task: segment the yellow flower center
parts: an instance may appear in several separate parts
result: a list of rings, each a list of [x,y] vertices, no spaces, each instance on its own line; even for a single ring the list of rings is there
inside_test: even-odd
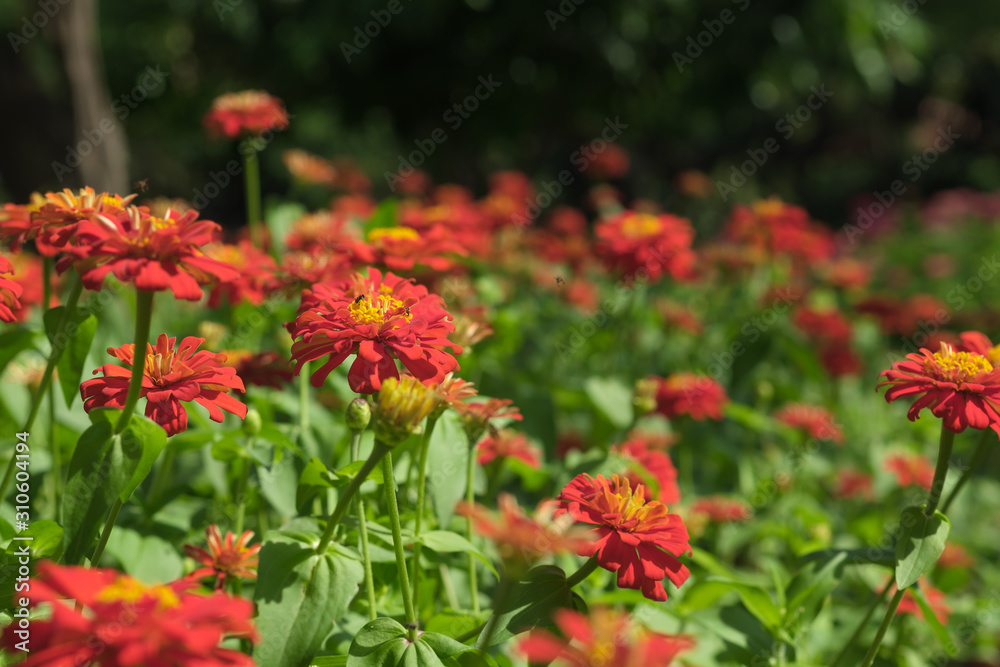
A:
[[[174,353],[172,351],[166,354],[155,353],[146,355],[145,364],[145,373],[155,384],[160,384],[163,376],[168,374],[172,371]]]
[[[639,213],[627,217],[622,223],[622,233],[626,236],[632,238],[639,238],[653,235],[661,231],[662,227],[660,220],[654,215],[643,213]]]
[[[382,325],[388,320],[397,317],[401,317],[408,322],[413,318],[408,307],[404,306],[402,301],[390,295],[391,289],[383,285],[381,289],[382,294],[376,296],[366,295],[360,295],[353,300],[348,309],[354,321],[359,324],[371,324]],[[390,294],[384,294],[387,290]]]
[[[956,352],[950,345],[942,344],[942,350],[933,354],[933,362],[928,361],[927,366],[933,365],[933,368],[926,368],[940,378],[954,382],[962,382],[967,381],[979,374],[992,371],[994,367],[988,359],[980,354],[968,352]]]
[[[417,231],[408,227],[397,226],[395,227],[377,228],[370,231],[367,236],[370,242],[376,242],[384,239],[411,240],[416,240],[420,238]]]
[[[166,586],[146,586],[134,578],[127,576],[119,576],[116,580],[98,593],[97,601],[107,603],[119,602],[136,603],[145,598],[151,598],[157,601],[160,608],[169,608],[178,606],[180,601],[176,593],[170,588]]]
[[[785,203],[776,198],[770,198],[765,200],[759,200],[752,203],[752,209],[755,214],[759,216],[772,216],[781,214],[785,207]]]

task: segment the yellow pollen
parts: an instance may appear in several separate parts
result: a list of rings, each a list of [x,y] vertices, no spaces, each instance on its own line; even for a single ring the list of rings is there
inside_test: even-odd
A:
[[[397,226],[393,227],[379,228],[371,230],[368,234],[368,240],[371,242],[379,241],[387,238],[391,239],[410,240],[416,240],[420,238],[417,231],[408,227]]]
[[[164,218],[150,217],[149,219],[153,229],[158,230],[171,228],[176,226],[176,221],[169,218]]]
[[[943,345],[942,350],[933,354],[933,360],[936,372],[950,380],[958,382],[965,381],[981,373],[992,371],[994,367],[986,357],[975,353],[965,352],[956,352],[951,346]]]
[[[153,586],[147,587],[137,580],[127,576],[120,576],[111,584],[98,593],[97,601],[106,603],[119,602],[135,603],[147,597],[157,600],[160,608],[178,607],[180,601],[176,593],[167,586]]]
[[[170,374],[173,363],[173,352],[166,355],[156,354],[146,354],[145,373],[153,382],[159,382],[164,375]]]
[[[639,238],[652,235],[657,233],[663,228],[660,221],[656,216],[649,214],[642,213],[628,216],[622,223],[622,233],[626,236],[632,238]]]
[[[384,295],[377,296],[365,296],[365,298],[356,298],[350,305],[348,309],[355,322],[359,324],[374,324],[381,325],[391,318],[400,317],[409,322],[412,317],[401,301],[395,297]],[[387,287],[383,285],[383,290]]]

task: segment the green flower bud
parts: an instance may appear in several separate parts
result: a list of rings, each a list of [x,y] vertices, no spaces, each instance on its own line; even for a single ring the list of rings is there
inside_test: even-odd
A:
[[[371,420],[372,412],[369,402],[365,398],[359,397],[353,400],[349,405],[346,412],[346,423],[349,429],[353,431],[362,431],[367,428]]]
[[[255,408],[249,408],[242,424],[242,432],[248,436],[253,437],[260,433],[262,426],[262,419],[260,414]]]

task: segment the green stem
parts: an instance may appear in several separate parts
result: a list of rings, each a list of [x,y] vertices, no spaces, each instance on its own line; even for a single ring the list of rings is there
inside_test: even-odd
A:
[[[116,521],[118,515],[123,505],[121,499],[117,497],[108,515],[97,546],[90,560],[90,567],[97,567],[98,565]]]
[[[310,372],[309,362],[305,362],[300,372],[299,395],[299,406],[300,410],[299,421],[300,433],[304,437],[310,426],[309,413]]]
[[[862,667],[870,667],[875,658],[881,643],[894,617],[896,611],[905,593],[905,589],[899,589],[890,602],[887,610],[872,645],[869,649],[862,664]]]
[[[370,553],[365,506],[362,496],[358,494],[356,501],[356,509],[362,553],[364,564],[365,586],[369,607],[369,617],[372,621],[377,617],[376,600]],[[352,462],[358,460],[362,430],[351,430],[350,457]]]
[[[419,613],[419,582],[421,570],[420,565],[420,560],[422,545],[419,539],[421,532],[426,499],[426,473],[429,445],[430,439],[439,416],[431,415],[427,420],[419,447],[418,461],[417,500],[414,533],[415,537],[412,584],[413,604],[414,609]]]
[[[42,403],[42,397],[46,395],[51,383],[53,372],[65,348],[65,345],[53,345],[41,379],[32,399],[31,409],[21,432],[29,432],[37,416]],[[66,324],[69,320],[69,314],[75,311],[83,289],[82,283],[77,275],[66,301],[66,307],[55,330],[57,337],[63,334]],[[3,479],[0,483],[0,502],[5,498],[13,477],[17,460],[16,456],[11,456]]]
[[[374,468],[391,449],[387,446],[376,440],[373,450],[366,462],[345,489],[329,518],[324,532],[316,549],[317,554],[325,553],[332,539],[335,530],[340,520],[349,508],[351,500]]]
[[[487,621],[484,629],[476,643],[476,648],[483,651],[490,646],[490,642],[495,632],[500,614],[506,610],[513,587],[505,572],[498,585],[497,591],[493,606],[493,610]]]
[[[467,477],[466,502],[471,507],[475,501],[475,474],[477,461],[475,444],[470,449],[468,454]],[[473,613],[477,615],[480,611],[478,595],[477,562],[476,557],[469,553],[468,560],[470,595]],[[474,536],[473,521],[470,515],[466,520],[466,527],[467,537],[471,544]]]
[[[884,587],[881,592],[870,604],[864,616],[851,636],[831,664],[831,667],[837,667],[849,652],[850,648],[854,645],[877,608],[883,604],[894,581],[890,580]]]
[[[456,593],[451,580],[449,569],[445,563],[439,563],[439,573],[443,589],[450,608],[453,610],[459,610],[459,605]]]
[[[946,476],[950,461],[955,434],[942,423],[938,457],[933,480],[925,512],[925,516],[932,516],[937,508],[944,485]]]
[[[261,193],[259,159],[257,152],[250,142],[244,142],[248,149],[243,151],[246,203],[248,223],[251,242],[257,247],[263,249],[264,245],[261,222]]]
[[[236,478],[234,482],[233,489],[234,500],[236,504],[236,515],[234,523],[235,528],[234,532],[238,538],[243,532],[245,517],[245,510],[246,504],[245,500],[246,490],[250,473],[251,463],[249,458],[241,459],[239,467],[236,473]],[[253,441],[253,437],[248,435],[247,442],[247,449],[251,448]]]
[[[391,455],[382,458],[383,483],[393,537],[393,542],[403,599],[406,622],[411,643],[417,640],[417,620],[413,605],[409,580],[406,565],[396,494]]]
[[[161,499],[166,488],[176,455],[176,449],[168,442],[164,452],[163,457],[156,469],[147,497],[146,503],[148,508],[155,508],[157,502]]]
[[[47,394],[48,400],[49,418],[48,443],[52,461],[51,477],[53,481],[52,486],[52,503],[54,508],[58,508],[61,494],[61,459],[56,428],[56,413],[55,386],[50,384]],[[52,280],[53,268],[53,258],[43,257],[43,296],[42,301],[43,311],[49,308],[53,292]]]
[[[599,565],[595,555],[584,563],[574,574],[567,578],[567,586],[571,589],[588,577],[593,572],[597,569]]]
[[[988,428],[982,431],[978,444],[968,467],[963,472],[961,476],[949,495],[941,506],[941,512],[946,515],[949,508],[959,492],[968,481],[974,472],[979,469],[988,452],[990,445],[990,435],[994,432]]]
[[[115,434],[121,433],[126,427],[135,409],[141,392],[151,325],[152,309],[155,292],[143,290],[137,290],[137,301],[132,372],[125,404],[121,415],[116,425]]]

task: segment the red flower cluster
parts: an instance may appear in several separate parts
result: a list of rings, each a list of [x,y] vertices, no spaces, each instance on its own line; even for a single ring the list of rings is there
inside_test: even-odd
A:
[[[278,282],[276,276],[277,267],[271,256],[255,247],[249,240],[244,239],[235,244],[212,244],[205,247],[204,251],[206,256],[223,264],[232,267],[238,271],[238,277],[215,285],[211,292],[208,303],[209,308],[216,308],[225,296],[229,304],[238,304],[245,301],[253,305],[258,305],[264,302],[277,286]]]
[[[174,349],[176,338],[160,334],[155,347],[147,343],[147,353],[144,360],[144,371],[140,396],[147,399],[145,415],[164,428],[170,437],[187,429],[188,416],[182,402],[194,401],[207,408],[211,419],[221,423],[224,419],[223,409],[245,419],[247,407],[229,394],[230,390],[245,391],[244,385],[233,369],[224,365],[225,355],[197,349],[205,342],[203,338],[185,337],[178,348]],[[87,413],[96,408],[124,408],[134,361],[134,344],[127,344],[117,348],[108,348],[107,352],[120,360],[125,366],[107,364],[94,371],[103,373],[103,377],[83,382],[80,389]]]
[[[952,610],[946,601],[946,595],[941,591],[935,588],[925,576],[920,578],[918,584],[926,599],[928,604],[941,623],[946,626]],[[896,615],[907,614],[914,615],[923,620],[925,617],[911,589],[907,589],[896,611]],[[896,586],[893,582],[889,591],[890,597],[896,593]]]
[[[656,393],[657,411],[669,419],[673,419],[686,414],[696,421],[704,421],[707,417],[717,421],[723,419],[723,408],[728,404],[729,400],[724,388],[715,379],[686,372],[672,374],[664,379],[656,378],[658,385]]]
[[[733,522],[746,522],[753,516],[753,510],[748,504],[741,500],[719,496],[711,496],[698,499],[691,507],[690,512],[692,516],[698,515],[712,522],[718,523]]]
[[[207,596],[190,593],[192,582],[181,580],[171,584],[148,586],[131,577],[109,569],[62,566],[43,560],[38,565],[38,578],[30,582],[32,604],[50,603],[51,617],[32,620],[30,652],[22,665],[26,667],[48,667],[78,665],[113,667],[196,665],[203,667],[251,667],[255,664],[250,657],[237,651],[218,647],[223,639],[235,637],[257,640],[252,622],[253,603],[241,598],[232,598],[220,592]],[[18,641],[15,631],[18,624],[10,624],[3,632],[2,645],[12,651]],[[66,598],[76,601],[76,607],[63,603]]]
[[[835,494],[840,498],[855,498],[872,502],[875,498],[872,476],[867,473],[860,471],[848,469],[842,469],[837,472],[835,483]]]
[[[644,485],[656,491],[655,497],[659,502],[669,505],[680,501],[680,492],[677,482],[677,472],[668,453],[659,445],[664,444],[641,436],[633,435],[629,440],[613,448],[612,452],[620,455],[629,462],[628,470],[622,472],[633,486]]]
[[[688,220],[667,214],[656,215],[631,211],[626,211],[596,226],[597,252],[610,268],[616,269],[636,279],[640,270],[648,272],[649,280],[657,281],[666,273],[676,280],[687,280],[694,277],[694,269],[697,257],[691,246],[694,236],[694,231]]]
[[[862,369],[860,360],[851,349],[852,326],[840,311],[833,309],[818,310],[804,305],[797,309],[793,317],[793,323],[817,344],[817,352],[821,363],[830,375],[835,377],[856,374]]]
[[[537,469],[541,466],[542,458],[541,451],[529,442],[526,436],[509,429],[502,429],[494,433],[489,434],[479,442],[477,448],[479,465],[485,466],[498,459],[513,458],[521,461],[533,469]]]
[[[895,475],[899,486],[904,487],[914,485],[930,490],[932,486],[934,477],[934,466],[928,457],[920,454],[901,452],[887,456],[883,463],[885,469]]]
[[[554,620],[565,638],[560,638],[544,630],[535,630],[519,642],[518,649],[532,664],[547,664],[551,662],[561,667],[669,667],[677,655],[695,647],[696,643],[693,637],[682,635],[664,635],[633,626],[629,614],[599,607],[593,609],[586,615],[565,609],[556,611]]]
[[[12,263],[4,256],[0,255],[0,321],[9,323],[16,321],[15,312],[21,309],[21,304],[19,299],[22,293],[22,288],[18,283],[4,274],[14,274],[14,268]]]
[[[830,258],[834,251],[834,238],[831,230],[811,220],[809,214],[802,208],[790,205],[774,197],[765,200],[758,200],[749,206],[737,205],[733,210],[723,232],[727,237],[762,252],[765,257],[786,256],[803,263],[812,263]]]
[[[823,407],[802,403],[793,402],[785,405],[773,415],[776,420],[793,428],[800,429],[807,433],[810,437],[819,440],[828,440],[842,445],[844,441],[843,433],[836,423],[834,415]]]
[[[450,348],[458,355],[462,349],[448,340],[447,335],[455,330],[439,296],[428,293],[426,288],[391,273],[384,275],[378,270],[370,267],[368,277],[358,274],[352,280],[338,284],[320,283],[304,291],[298,317],[287,326],[294,340],[292,355],[297,375],[305,363],[329,355],[326,362],[312,374],[312,385],[321,387],[329,373],[354,352],[357,356],[348,373],[349,384],[355,393],[375,393],[387,377],[400,377],[395,362],[397,357],[411,374],[424,382],[440,382],[446,374],[458,368],[458,361],[445,350]]]
[[[914,422],[923,408],[929,408],[934,415],[942,420],[947,428],[957,433],[963,432],[969,426],[979,430],[990,428],[1000,434],[1000,369],[995,368],[988,357],[976,351],[964,351],[942,342],[940,351],[932,353],[924,347],[919,354],[910,354],[879,375],[886,378],[877,387],[888,386],[885,396],[887,403],[905,397],[916,399],[908,412],[908,418]],[[964,341],[990,355],[989,340],[977,332],[966,332]]]
[[[281,100],[259,90],[248,90],[240,92],[223,94],[214,100],[210,109],[203,119],[203,124],[211,135],[235,138],[244,135],[258,135],[269,130],[285,130],[289,123],[288,115]]]
[[[597,540],[578,553],[585,556],[595,556],[601,567],[618,574],[618,583],[620,587],[640,590],[646,598],[661,601],[668,599],[662,581],[666,576],[678,588],[688,579],[690,572],[676,557],[691,551],[687,529],[678,515],[668,513],[667,507],[658,501],[646,499],[644,486],[638,485],[633,489],[628,480],[615,475],[609,479],[582,474],[578,476],[565,487],[558,498],[562,503],[556,515],[567,513],[577,522],[594,526],[590,531]]]

